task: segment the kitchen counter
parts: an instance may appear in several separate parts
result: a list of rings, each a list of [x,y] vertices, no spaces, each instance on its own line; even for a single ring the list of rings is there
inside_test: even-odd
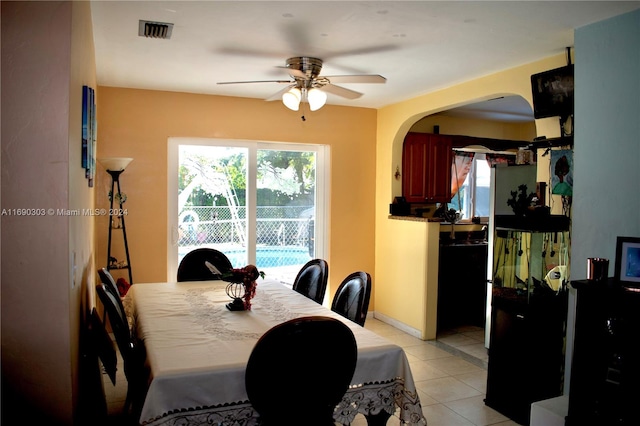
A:
[[[486,245],[489,243],[485,240],[466,240],[444,241],[440,240],[440,246],[443,247],[443,246],[452,247],[476,246],[481,245]]]
[[[443,218],[430,218],[414,216],[405,216],[389,215],[388,217],[389,219],[400,220],[408,221],[427,222],[443,222]]]

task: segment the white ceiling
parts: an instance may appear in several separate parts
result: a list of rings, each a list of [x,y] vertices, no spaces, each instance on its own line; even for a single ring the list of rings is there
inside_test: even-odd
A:
[[[279,83],[261,83],[230,85],[217,85],[223,81],[291,80],[283,67],[287,58],[295,56],[313,56],[325,61],[321,75],[379,74],[387,78],[386,84],[340,84],[365,94],[359,99],[349,100],[329,94],[327,104],[378,108],[516,66],[566,52],[566,48],[573,45],[573,29],[639,8],[640,1],[337,1],[91,1],[98,85],[185,92],[266,99],[284,87]],[[474,106],[473,110],[508,111],[512,119],[524,112],[531,120],[530,106],[520,99],[505,99]],[[163,40],[138,36],[139,20],[174,23],[171,39]]]

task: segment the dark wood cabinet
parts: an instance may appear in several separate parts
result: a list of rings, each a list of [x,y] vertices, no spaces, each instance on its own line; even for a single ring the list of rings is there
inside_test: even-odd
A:
[[[408,203],[427,203],[450,202],[451,196],[452,136],[422,133],[408,133],[405,138],[403,149],[403,195]]]
[[[491,331],[487,377],[486,405],[500,412],[520,424],[529,425],[531,403],[561,395],[563,388],[565,322],[567,309],[567,292],[563,291],[556,295],[547,294],[530,296],[529,300],[516,293],[515,289],[505,288],[494,288],[492,300]]]
[[[570,382],[568,414],[565,425],[570,426],[580,426],[589,424],[625,426],[640,425],[640,411],[636,408],[640,397],[640,344],[637,337],[640,324],[640,293],[637,288],[626,289],[610,277],[606,283],[591,282],[586,280],[572,281],[571,286],[576,290],[576,303],[574,345]]]
[[[439,268],[437,318],[437,327],[438,331],[449,329],[456,327],[472,325],[485,328],[487,281],[487,243],[472,244],[463,242],[448,244],[441,244],[439,252]]]

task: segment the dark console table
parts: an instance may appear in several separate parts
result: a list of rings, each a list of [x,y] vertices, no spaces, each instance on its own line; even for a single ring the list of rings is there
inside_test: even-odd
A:
[[[577,291],[574,348],[571,372],[568,415],[566,419],[566,426],[600,425],[605,426],[613,425],[622,426],[640,425],[640,294],[636,289],[623,287],[612,279],[605,283],[597,283],[584,280],[572,281],[571,285]]]

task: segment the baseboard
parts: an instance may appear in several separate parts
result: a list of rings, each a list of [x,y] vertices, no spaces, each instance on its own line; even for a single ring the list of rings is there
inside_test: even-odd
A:
[[[419,339],[423,339],[420,330],[416,329],[405,324],[393,318],[387,316],[383,314],[375,312],[369,312],[367,316],[372,316],[372,317],[392,326],[410,335]]]

